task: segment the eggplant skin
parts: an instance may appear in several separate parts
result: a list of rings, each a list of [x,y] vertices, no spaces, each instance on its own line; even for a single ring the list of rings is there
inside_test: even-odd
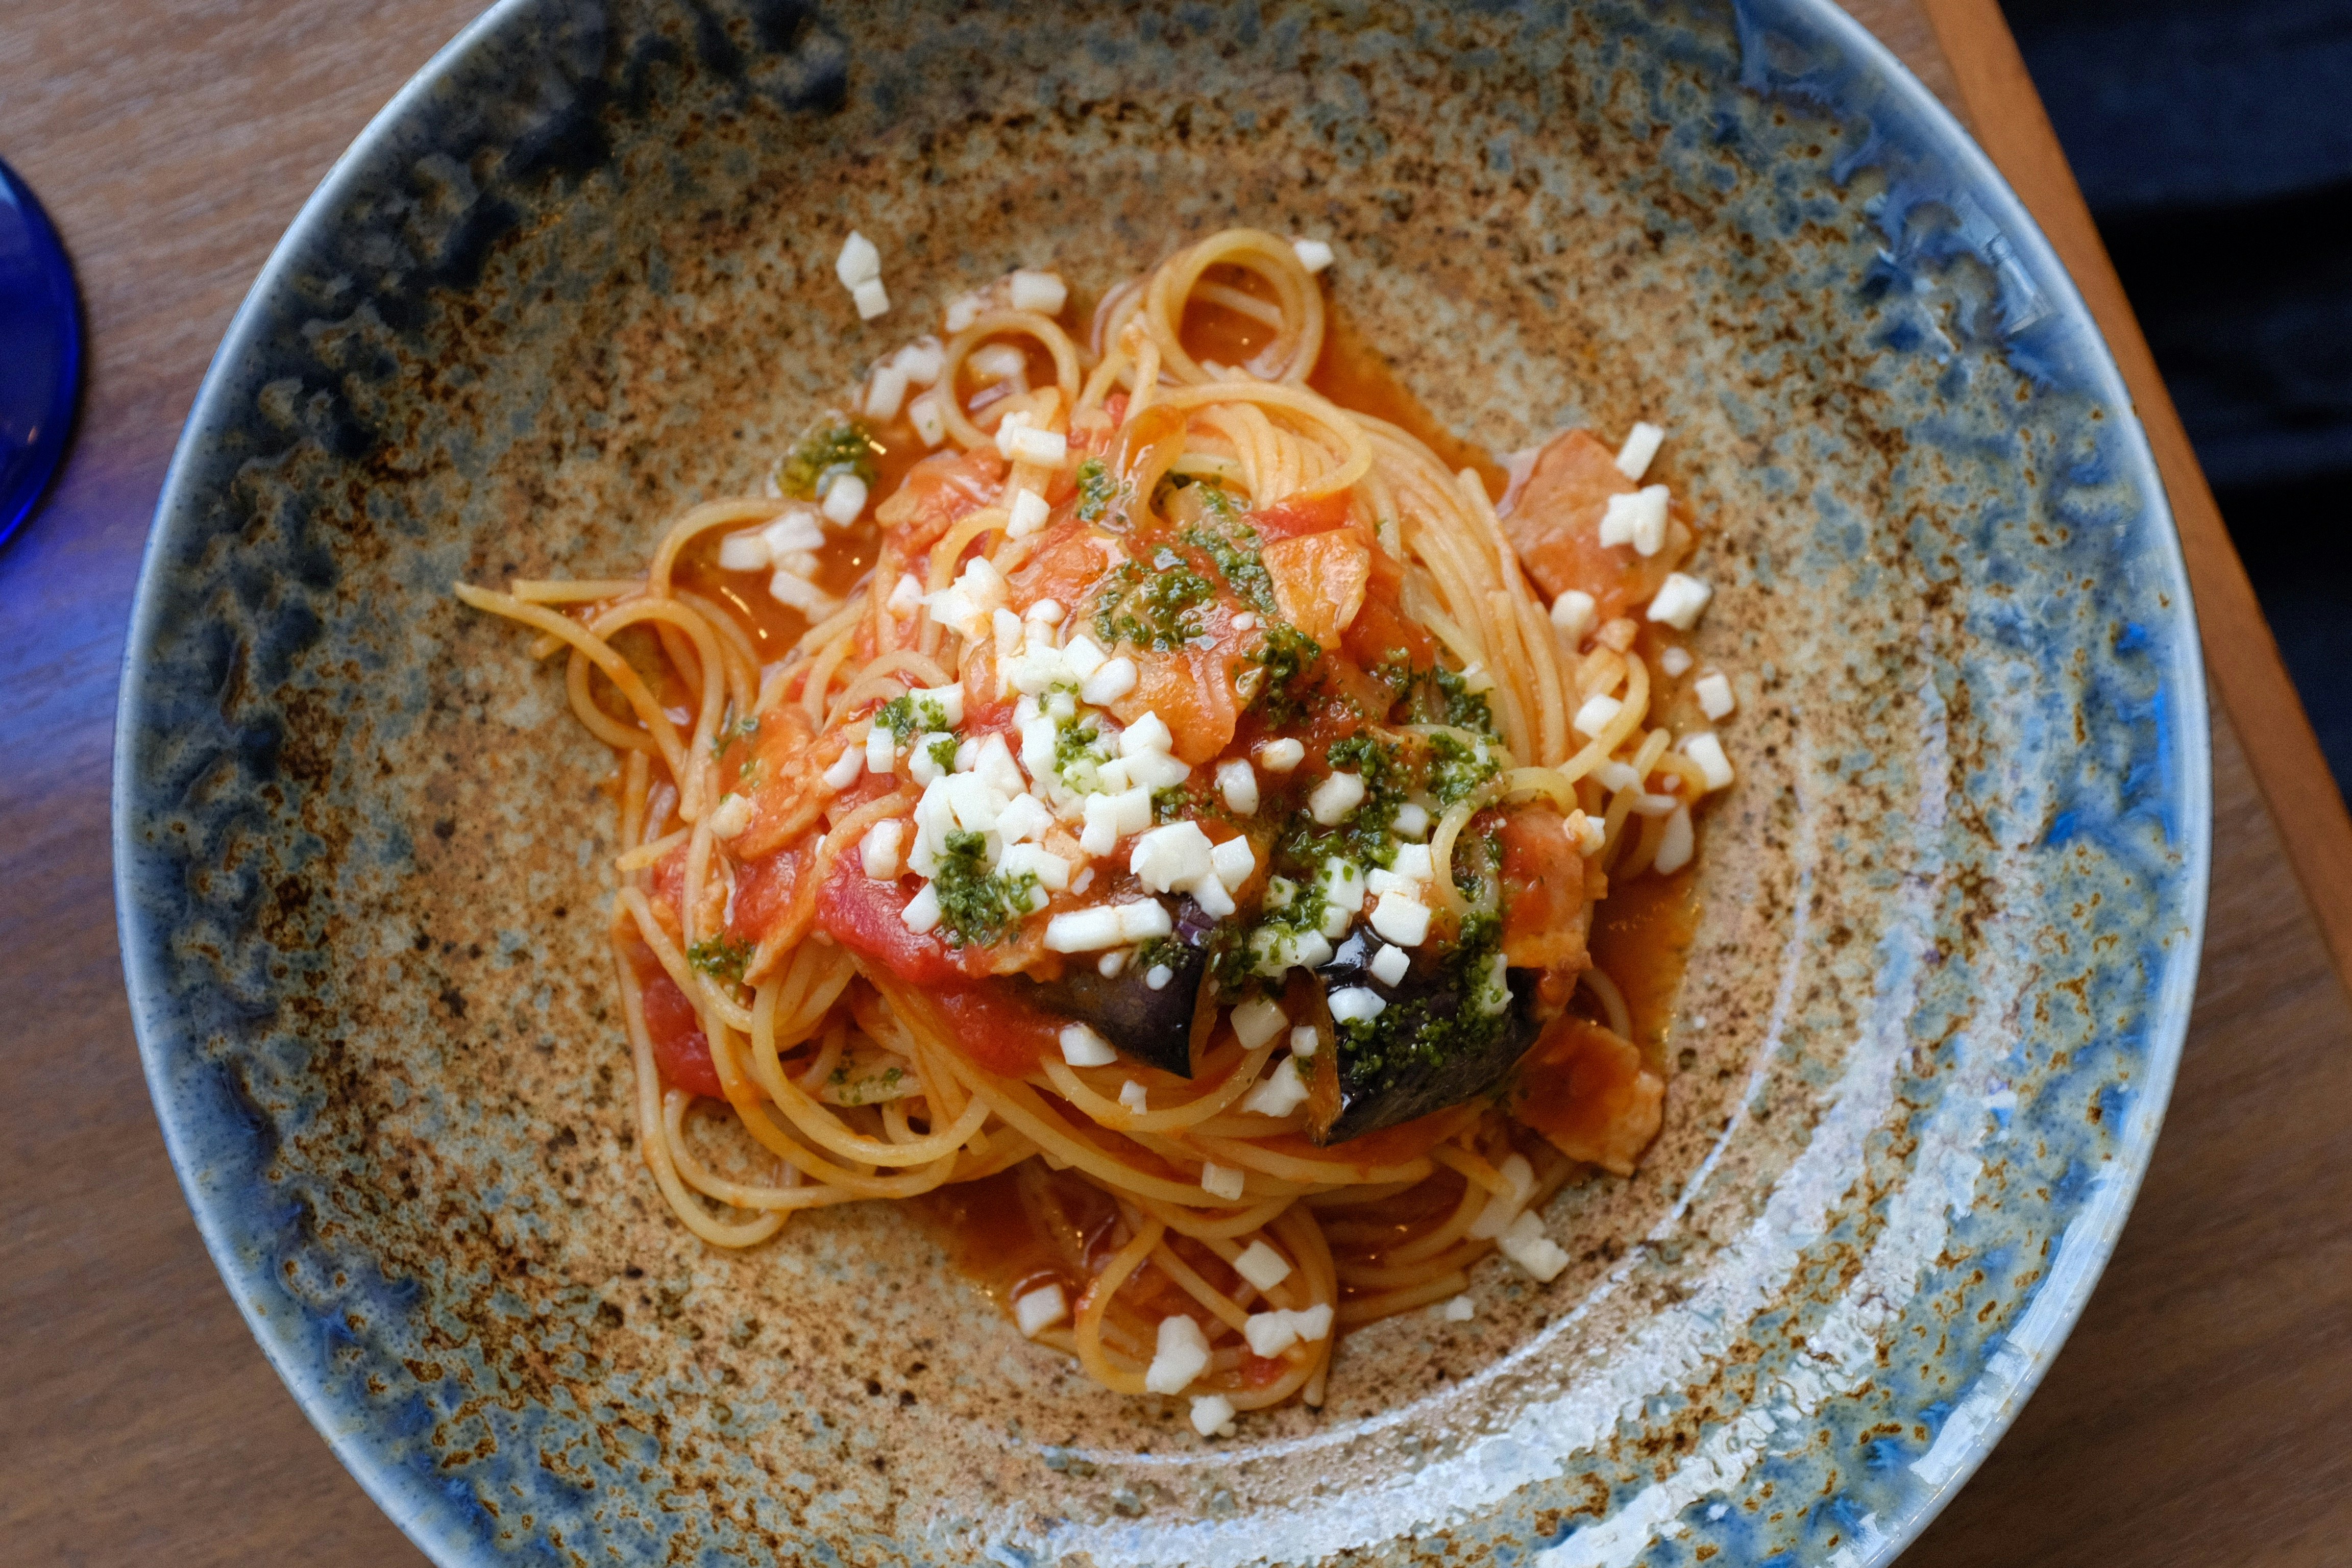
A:
[[[1532,971],[1514,969],[1507,973],[1512,1005],[1484,1037],[1440,1052],[1425,1053],[1416,1047],[1432,1027],[1455,1028],[1467,1000],[1454,977],[1454,966],[1423,971],[1419,965],[1394,987],[1382,984],[1366,967],[1376,945],[1360,931],[1350,936],[1317,973],[1328,989],[1367,985],[1383,998],[1399,1024],[1378,1052],[1354,1044],[1343,1030],[1337,1047],[1339,1108],[1328,1126],[1309,1129],[1318,1144],[1334,1144],[1452,1107],[1490,1090],[1508,1074],[1537,1040],[1542,1026],[1534,1010],[1538,975]]]
[[[1024,982],[1031,989],[1028,1000],[1045,1010],[1089,1026],[1121,1052],[1150,1067],[1187,1079],[1192,1077],[1191,1037],[1195,1007],[1207,962],[1207,936],[1212,925],[1191,900],[1185,899],[1175,919],[1175,941],[1159,950],[1173,973],[1165,986],[1154,991],[1147,983],[1144,969],[1131,963],[1108,979],[1084,958],[1069,963],[1059,980]]]

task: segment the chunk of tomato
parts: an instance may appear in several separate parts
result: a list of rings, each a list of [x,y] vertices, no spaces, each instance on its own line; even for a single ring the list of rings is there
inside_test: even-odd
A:
[[[854,855],[837,858],[818,896],[817,928],[853,952],[877,962],[911,984],[931,986],[962,980],[963,975],[937,933],[918,933],[908,929],[902,915],[912,897],[899,882],[881,882],[866,876]]]

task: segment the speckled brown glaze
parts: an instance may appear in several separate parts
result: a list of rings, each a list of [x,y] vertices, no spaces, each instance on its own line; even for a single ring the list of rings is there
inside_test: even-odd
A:
[[[117,824],[127,963],[156,1100],[209,1244],[280,1372],[383,1506],[441,1562],[1402,1563],[1880,1562],[1964,1479],[2053,1351],[2114,1237],[2160,1115],[2192,974],[2204,874],[2203,691],[2169,522],[2110,368],[2039,237],[1937,110],[1842,16],[1801,0],[1656,14],[1623,6],[577,5],[513,0],[414,83],[320,193],[241,316],[188,428],[143,579],[123,710]],[[906,1213],[872,1205],[809,1214],[749,1252],[708,1249],[670,1219],[634,1150],[630,1068],[602,937],[612,887],[610,764],[512,628],[460,608],[451,580],[633,574],[670,514],[705,495],[750,489],[779,447],[874,357],[934,324],[943,300],[1024,263],[1096,289],[1234,222],[1329,238],[1332,295],[1449,426],[1499,451],[1567,426],[1669,425],[1660,472],[1705,520],[1703,656],[1733,674],[1738,786],[1705,819],[1702,925],[1674,1026],[1666,1130],[1635,1177],[1579,1180],[1549,1215],[1576,1261],[1549,1288],[1486,1263],[1470,1323],[1411,1314],[1348,1339],[1325,1407],[1249,1419],[1234,1441],[1197,1439],[1173,1403],[1113,1397],[1013,1332]],[[896,310],[861,325],[830,264],[851,226],[878,240]]]

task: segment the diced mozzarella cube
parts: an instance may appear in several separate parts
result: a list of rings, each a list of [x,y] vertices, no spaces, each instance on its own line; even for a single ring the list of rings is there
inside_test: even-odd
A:
[[[1022,350],[1011,343],[999,342],[986,344],[974,350],[968,357],[967,365],[977,380],[984,384],[992,384],[1019,378],[1025,380],[1026,358]]]
[[[868,771],[879,775],[889,774],[895,771],[895,738],[887,728],[877,723],[870,729],[866,741],[866,764]]]
[[[1255,871],[1256,863],[1255,853],[1248,838],[1236,837],[1215,845],[1212,851],[1212,867],[1217,879],[1228,892],[1236,891]]]
[[[885,363],[876,367],[870,378],[865,401],[865,412],[869,419],[887,423],[896,417],[904,403],[909,381],[904,369],[894,361]]]
[[[1700,767],[1708,791],[1722,789],[1733,782],[1734,773],[1718,738],[1714,733],[1702,731],[1685,738],[1679,749]]]
[[[941,732],[929,732],[917,735],[909,746],[908,774],[916,784],[927,786],[946,776],[950,770],[941,765],[938,756],[940,742],[953,742],[953,737]]]
[[[1328,243],[1320,239],[1298,238],[1293,240],[1293,250],[1300,263],[1310,274],[1318,273],[1331,265],[1335,254]]]
[[[1611,496],[1598,530],[1599,542],[1605,547],[1632,545],[1641,556],[1654,555],[1664,544],[1667,517],[1668,493],[1664,486],[1648,486],[1631,494]]]
[[[1043,598],[1033,603],[1023,614],[1024,620],[1049,627],[1056,626],[1066,617],[1064,608],[1055,599]]]
[[[1307,1086],[1300,1070],[1288,1060],[1276,1062],[1269,1076],[1252,1089],[1244,1101],[1244,1110],[1276,1118],[1287,1116],[1308,1097]]]
[[[1282,738],[1265,742],[1258,751],[1258,763],[1271,773],[1286,774],[1295,770],[1306,755],[1303,742],[1294,738]]]
[[[1382,945],[1368,966],[1370,973],[1384,984],[1393,988],[1402,983],[1410,970],[1410,957],[1403,948],[1396,945]]]
[[[1016,1324],[1024,1337],[1033,1339],[1045,1329],[1064,1321],[1068,1315],[1067,1302],[1062,1288],[1058,1283],[1049,1283],[1018,1296],[1013,1303]]]
[[[939,925],[941,916],[940,907],[933,885],[927,882],[902,911],[902,921],[909,931],[917,934],[927,934]]]
[[[1072,677],[1083,684],[1106,663],[1106,655],[1092,639],[1082,633],[1072,637],[1062,651],[1066,666]]]
[[[1150,830],[1138,837],[1130,857],[1129,870],[1154,891],[1169,892],[1202,878],[1213,876],[1213,846],[1196,822],[1185,821]]]
[[[1213,874],[1197,879],[1184,886],[1182,889],[1192,897],[1204,915],[1212,921],[1220,921],[1235,912],[1237,905],[1223,885]]]
[[[850,747],[845,749],[835,762],[824,771],[823,777],[827,785],[836,791],[845,790],[864,773],[865,757],[862,748]]]
[[[1096,1067],[1108,1065],[1117,1059],[1116,1050],[1102,1037],[1086,1024],[1074,1022],[1064,1026],[1058,1034],[1058,1044],[1065,1061],[1072,1067]]]
[[[1270,1039],[1288,1024],[1288,1019],[1278,1003],[1267,997],[1255,997],[1237,1005],[1232,1011],[1229,1021],[1244,1049],[1254,1050]]]
[[[1003,794],[975,773],[953,774],[945,780],[947,797],[959,826],[967,831],[986,833],[994,831],[998,815],[1009,802]]]
[[[972,771],[1008,799],[1024,795],[1025,785],[1024,776],[1011,752],[1003,735],[992,733],[981,741]]]
[[[1533,1211],[1523,1212],[1498,1238],[1497,1245],[1506,1257],[1539,1282],[1548,1283],[1566,1268],[1570,1257],[1543,1233],[1540,1218]]]
[[[1692,667],[1694,660],[1687,650],[1678,646],[1671,646],[1663,651],[1659,658],[1659,665],[1663,673],[1671,678],[1679,678]]]
[[[1006,809],[999,814],[997,830],[1009,844],[1015,845],[1036,838],[1054,824],[1055,816],[1051,810],[1031,795],[1022,793],[1013,795]]]
[[[1427,809],[1417,804],[1409,802],[1400,806],[1392,821],[1392,831],[1399,837],[1412,842],[1425,838],[1431,825]]]
[[[1173,978],[1173,970],[1164,963],[1152,965],[1145,976],[1147,986],[1153,991],[1163,990]]]
[[[935,393],[927,393],[915,398],[908,406],[908,418],[919,438],[927,448],[937,448],[947,437],[947,427]]]
[[[1038,312],[1050,317],[1059,314],[1066,301],[1068,289],[1058,276],[1049,271],[1023,269],[1014,271],[1010,279],[1010,302],[1014,310]]]
[[[1426,884],[1433,879],[1433,863],[1430,848],[1423,844],[1407,844],[1398,847],[1393,857],[1391,868],[1396,874]]]
[[[1667,818],[1653,864],[1654,869],[1662,875],[1671,875],[1688,864],[1694,853],[1695,837],[1689,810],[1686,805],[1677,805]]]
[[[1172,920],[1166,907],[1155,900],[1140,900],[1115,906],[1122,942],[1135,943],[1171,934],[1173,928]]]
[[[1402,947],[1410,948],[1418,946],[1426,939],[1431,921],[1431,912],[1427,906],[1408,895],[1391,891],[1381,896],[1370,916],[1370,924],[1379,934]]]
[[[1191,1401],[1190,1420],[1197,1434],[1204,1437],[1214,1436],[1234,1436],[1235,1407],[1225,1395],[1213,1394],[1196,1396]]]
[[[1099,905],[1056,914],[1049,921],[1044,942],[1049,951],[1065,953],[1095,952],[1123,945],[1122,921],[1118,908]]]
[[[1034,844],[1018,843],[1006,847],[1000,859],[998,868],[1003,875],[1016,879],[1025,875],[1035,875],[1042,889],[1060,892],[1067,888],[1070,869],[1068,861]]]
[[[1299,1335],[1291,1312],[1279,1309],[1248,1315],[1243,1333],[1254,1354],[1269,1359],[1278,1355],[1298,1341]]]
[[[951,729],[962,725],[964,714],[964,690],[961,683],[951,682],[938,688],[916,688],[911,694],[918,708],[926,700],[937,703],[945,718],[946,724]],[[965,577],[970,578],[971,574],[968,570]]]
[[[1579,647],[1593,629],[1597,617],[1597,602],[1592,595],[1578,590],[1566,590],[1555,599],[1550,609],[1550,619],[1570,648]]]
[[[1048,504],[1033,490],[1023,489],[1017,492],[1009,509],[1008,535],[1012,538],[1022,538],[1037,531],[1045,526],[1049,515]]]
[[[1491,1239],[1501,1235],[1520,1212],[1536,1184],[1532,1167],[1523,1155],[1513,1153],[1496,1168],[1511,1188],[1507,1193],[1491,1194],[1467,1233],[1474,1239]]]
[[[1211,1195],[1228,1202],[1238,1202],[1244,1194],[1244,1174],[1238,1169],[1223,1166],[1211,1161],[1203,1163],[1200,1185]]]
[[[1300,1025],[1293,1028],[1288,1044],[1294,1057],[1302,1060],[1313,1058],[1319,1045],[1319,1037],[1313,1025]]]
[[[1736,698],[1727,678],[1719,672],[1710,672],[1698,679],[1693,689],[1703,712],[1710,721],[1719,721],[1732,713],[1736,707]]]
[[[1387,1004],[1377,993],[1367,987],[1344,987],[1330,994],[1328,1000],[1329,1010],[1336,1022],[1370,1022],[1385,1010]]]
[[[899,349],[893,362],[911,384],[927,387],[936,383],[944,366],[944,348],[936,338],[927,335]]]
[[[748,827],[752,818],[753,809],[751,800],[743,796],[730,794],[724,796],[711,813],[709,820],[713,836],[725,841],[738,837]],[[844,754],[855,757],[858,754],[854,751]]]
[[[728,535],[721,539],[718,558],[720,568],[730,571],[754,571],[769,568],[772,563],[772,552],[762,531],[755,530]]]
[[[1066,437],[1060,433],[1037,427],[1016,410],[1001,423],[993,439],[1001,454],[1011,461],[1057,468],[1067,459]]]
[[[857,284],[852,290],[853,300],[861,320],[874,320],[887,312],[890,307],[887,290],[879,277]]]
[[[1647,422],[1637,422],[1632,428],[1615,458],[1615,466],[1627,479],[1638,483],[1643,477],[1662,443],[1664,433],[1662,427]]]
[[[1139,671],[1133,660],[1122,655],[1108,659],[1083,681],[1080,695],[1085,701],[1095,706],[1107,706],[1128,695],[1135,687],[1139,679]]]
[[[896,616],[902,617],[911,616],[921,605],[923,596],[920,583],[910,574],[903,574],[886,602],[887,607]]]
[[[874,824],[867,831],[860,844],[861,865],[866,875],[873,879],[884,881],[895,880],[901,871],[900,854],[905,825],[897,818]]]
[[[1445,1321],[1454,1322],[1469,1321],[1475,1315],[1475,1302],[1466,1293],[1447,1300],[1441,1308],[1440,1314]]]
[[[1712,589],[1706,584],[1676,571],[1670,574],[1649,605],[1646,614],[1650,621],[1663,623],[1685,631],[1692,629],[1712,595]]]
[[[1328,826],[1340,824],[1355,812],[1365,798],[1366,791],[1361,775],[1345,772],[1332,772],[1311,792],[1308,804],[1311,816],[1318,824]]]
[[[835,263],[836,277],[845,288],[854,289],[859,285],[878,277],[880,271],[878,248],[858,231],[852,230],[844,241]]]
[[[1231,759],[1216,764],[1215,778],[1220,793],[1227,807],[1239,815],[1247,816],[1256,814],[1259,803],[1259,794],[1255,772],[1245,759]]]
[[[1310,1343],[1322,1341],[1330,1333],[1335,1315],[1332,1306],[1327,1302],[1291,1311],[1290,1316],[1301,1340]]]
[[[1326,858],[1319,879],[1328,905],[1322,933],[1335,942],[1344,934],[1361,905],[1367,888],[1367,880],[1360,868],[1337,857]]]
[[[1135,1080],[1129,1079],[1124,1082],[1119,1092],[1118,1099],[1121,1105],[1133,1114],[1140,1115],[1148,1112],[1148,1091],[1145,1086]]]
[[[1167,1394],[1180,1394],[1208,1364],[1211,1355],[1208,1342],[1196,1322],[1187,1315],[1173,1315],[1162,1320],[1159,1327],[1155,1354],[1145,1374],[1148,1392]]]
[[[1593,770],[1591,776],[1605,788],[1612,792],[1629,789],[1638,789],[1642,782],[1641,775],[1628,763],[1613,760],[1598,764]]]
[[[1260,1237],[1253,1241],[1233,1263],[1235,1271],[1261,1292],[1268,1292],[1292,1273],[1292,1263]]]
[[[1168,753],[1172,747],[1172,735],[1167,724],[1155,712],[1146,711],[1120,734],[1118,747],[1120,756],[1131,758],[1142,752]]]
[[[976,293],[965,293],[949,302],[943,312],[943,323],[946,331],[951,334],[960,333],[969,328],[981,313],[983,302]]]
[[[769,581],[769,595],[779,603],[801,612],[812,619],[819,619],[837,605],[837,601],[807,579],[787,571],[777,571]]]
[[[1580,855],[1589,857],[1599,854],[1606,845],[1606,826],[1602,819],[1591,816],[1580,811],[1571,813],[1566,825],[1568,832],[1576,842]]]
[[[1576,731],[1590,738],[1598,738],[1620,714],[1623,705],[1618,699],[1605,695],[1596,695],[1586,700],[1579,708],[1571,722]]]

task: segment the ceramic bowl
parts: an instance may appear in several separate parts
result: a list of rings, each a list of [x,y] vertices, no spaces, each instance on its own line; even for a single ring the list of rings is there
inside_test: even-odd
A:
[[[2198,648],[2176,538],[2128,400],[2077,296],[2014,197],[1921,87],[1826,0],[1690,4],[1004,4],[506,0],[455,42],[373,123],[305,208],[231,328],[183,437],[143,569],[121,710],[115,826],[123,947],[147,1076],[191,1205],[233,1295],[296,1397],[376,1500],[438,1562],[940,1563],[1874,1563],[1893,1555],[1979,1460],[2052,1358],[2110,1249],[2156,1136],[2192,993],[2208,864],[2208,752]],[[963,289],[1027,263],[1097,286],[1233,222],[1329,239],[1332,295],[1447,426],[1498,451],[1570,426],[1668,425],[1666,475],[1705,520],[1703,658],[1732,673],[1738,783],[1705,826],[1698,930],[1672,1018],[1666,1130],[1636,1176],[1576,1182],[1549,1216],[1575,1261],[1550,1287],[1482,1264],[1470,1323],[1413,1313],[1349,1338],[1321,1413],[1292,1408],[1205,1442],[1171,1409],[1101,1394],[1003,1321],[907,1215],[867,1205],[813,1214],[748,1253],[709,1250],[672,1223],[631,1146],[630,1071],[600,936],[611,887],[608,763],[510,627],[460,608],[452,580],[634,571],[670,513],[746,486],[829,395]],[[862,325],[831,267],[849,227],[880,242],[895,310]]]

